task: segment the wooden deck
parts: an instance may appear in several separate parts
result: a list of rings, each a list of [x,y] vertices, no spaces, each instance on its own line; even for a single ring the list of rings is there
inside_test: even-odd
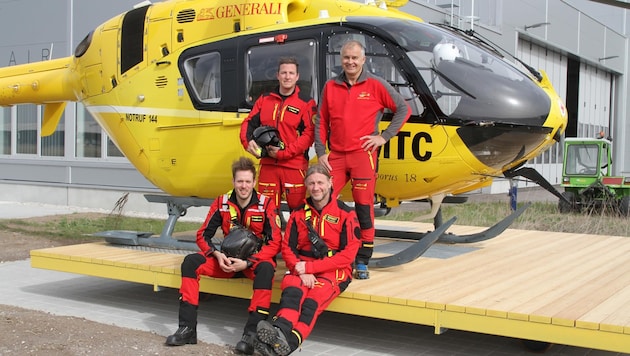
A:
[[[530,231],[509,229],[498,237],[488,241],[465,245],[435,245],[420,259],[402,266],[370,271],[370,279],[356,281],[329,307],[331,311],[433,326],[436,333],[455,329],[619,352],[630,352],[630,238]],[[134,282],[152,285],[156,291],[163,287],[180,288],[180,263],[185,255],[144,248],[138,250],[100,243],[31,250],[31,263],[33,267]],[[203,277],[200,290],[208,293],[246,298],[251,296],[251,282],[246,279],[216,279]],[[423,232],[432,228],[430,224],[382,221],[378,220],[377,227]],[[389,247],[407,243],[388,240],[378,242],[375,257],[386,254]],[[480,231],[475,227],[454,226],[450,232],[462,234]],[[276,303],[280,295],[277,282],[273,298]],[[278,271],[275,278],[280,279],[283,271]]]

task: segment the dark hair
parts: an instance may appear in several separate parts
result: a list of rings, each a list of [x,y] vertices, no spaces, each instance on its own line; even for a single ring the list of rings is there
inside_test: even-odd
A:
[[[234,161],[232,165],[232,175],[234,179],[235,177],[237,172],[240,171],[251,171],[255,180],[256,176],[256,170],[255,166],[253,162],[250,158],[244,157],[240,157],[240,158]]]
[[[307,170],[305,175],[305,179],[309,177],[309,176],[313,174],[318,173],[325,175],[326,177],[330,179],[331,177],[330,171],[322,164],[318,163],[310,166]]]
[[[294,57],[280,57],[278,61],[278,73],[281,65],[286,64],[294,64],[296,67],[296,72],[299,73],[299,65],[297,59]]]

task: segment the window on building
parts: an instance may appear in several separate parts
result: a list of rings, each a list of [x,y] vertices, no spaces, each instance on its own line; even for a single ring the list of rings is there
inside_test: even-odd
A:
[[[76,125],[76,157],[83,158],[101,158],[101,128],[82,104],[77,104]]]
[[[107,156],[110,157],[124,157],[124,156],[114,143],[108,136],[107,139]]]
[[[41,156],[52,157],[64,157],[65,139],[65,118],[63,114],[57,126],[55,131],[51,136],[41,137]]]
[[[37,154],[38,132],[37,126],[38,122],[37,118],[38,114],[37,106],[28,104],[29,105],[17,105],[17,112],[16,124],[17,134],[16,150],[18,154]]]
[[[125,157],[107,135],[103,131],[101,127],[82,104],[77,103],[76,126],[76,157],[83,158],[96,158],[119,157]]]
[[[1,107],[0,110],[0,154],[7,155],[11,154],[11,109],[8,107]]]

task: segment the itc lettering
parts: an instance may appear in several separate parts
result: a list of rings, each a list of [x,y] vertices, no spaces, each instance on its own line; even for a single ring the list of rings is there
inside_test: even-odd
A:
[[[431,159],[432,153],[429,149],[432,142],[432,138],[430,134],[426,132],[421,132],[415,133],[412,137],[412,133],[407,131],[400,131],[397,135],[397,139],[389,141],[381,148],[382,158],[387,159],[391,159],[404,160],[409,153],[417,160],[422,162]]]

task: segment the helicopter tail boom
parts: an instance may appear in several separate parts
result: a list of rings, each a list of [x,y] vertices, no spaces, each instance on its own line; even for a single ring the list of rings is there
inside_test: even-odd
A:
[[[73,57],[66,57],[64,58],[41,62],[25,64],[3,68],[0,68],[0,106],[9,106],[17,104],[39,104],[56,103],[68,101],[76,101],[79,99],[76,94],[76,89],[80,86],[72,84],[76,77],[71,66]]]

